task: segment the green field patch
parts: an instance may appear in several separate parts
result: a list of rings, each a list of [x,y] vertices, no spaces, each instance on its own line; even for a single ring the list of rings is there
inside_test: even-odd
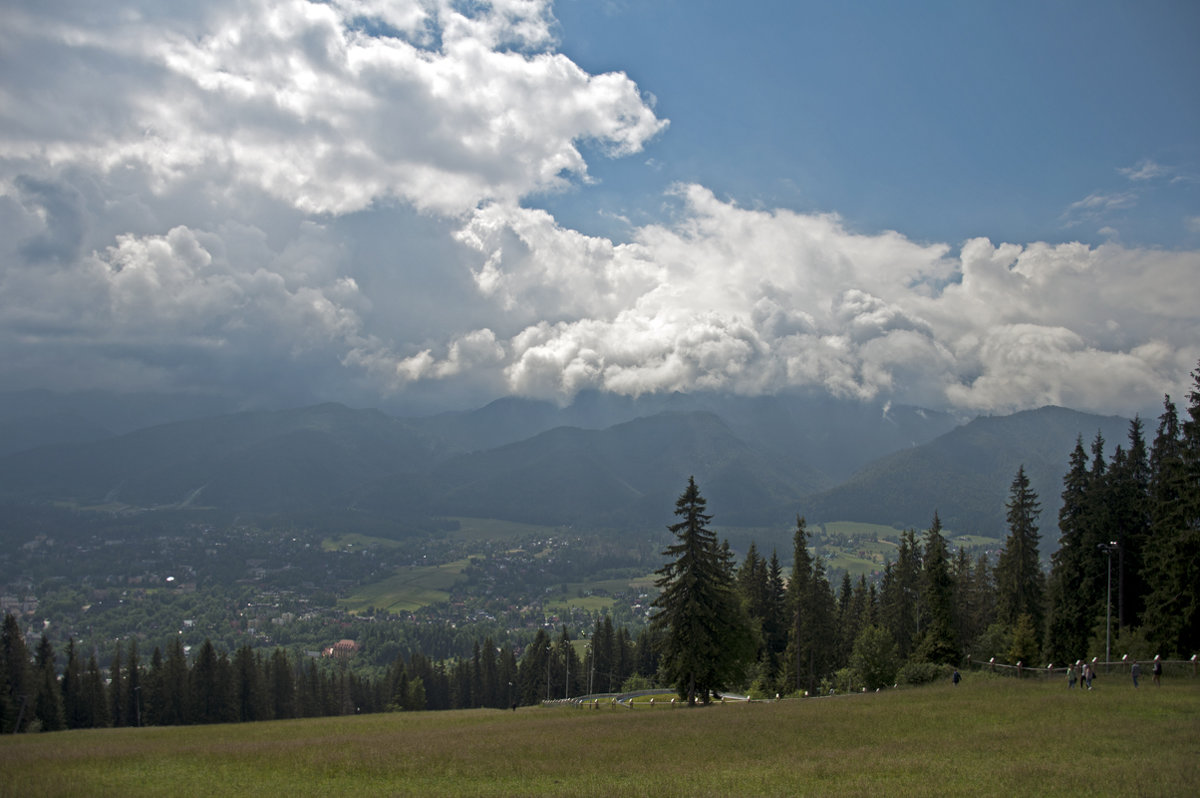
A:
[[[889,537],[897,537],[902,531],[891,526],[858,522],[838,521],[836,522],[828,522],[818,525],[828,534],[839,534],[855,538],[878,538],[882,540]]]
[[[455,561],[435,566],[403,567],[392,576],[362,587],[352,595],[338,601],[338,605],[349,612],[358,613],[370,607],[390,612],[408,612],[449,599],[451,588],[465,578],[463,571],[470,562],[469,557]]]
[[[836,552],[824,559],[828,569],[835,569],[848,572],[854,577],[861,575],[869,575],[883,569],[885,564],[882,558],[878,560],[865,558],[840,552]]]
[[[335,537],[322,539],[321,550],[328,552],[340,551],[345,552],[358,552],[375,548],[395,548],[401,546],[400,542],[384,538],[374,537],[356,533],[349,533]]]
[[[546,601],[544,606],[547,610],[564,609],[568,607],[578,608],[590,612],[603,612],[612,608],[614,604],[614,598],[605,596],[592,595],[586,596],[565,597]]]
[[[359,796],[548,796],[651,795],[662,798],[744,795],[1051,796],[1123,795],[1194,796],[1200,779],[1197,751],[1200,685],[1190,679],[1136,690],[1122,680],[1101,681],[1097,692],[1084,695],[1051,682],[993,678],[969,671],[961,684],[829,698],[727,704],[694,709],[657,707],[541,708],[399,713],[237,724],[88,730],[0,736],[0,796],[210,796],[281,795],[303,798],[341,794]]]
[[[999,548],[1003,544],[1000,538],[977,535],[966,534],[948,537],[947,542],[951,547],[964,547],[969,549],[976,548]]]

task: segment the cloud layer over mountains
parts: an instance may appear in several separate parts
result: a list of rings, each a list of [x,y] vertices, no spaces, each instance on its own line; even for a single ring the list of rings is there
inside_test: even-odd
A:
[[[710,388],[752,394],[798,388],[971,411],[1006,411],[1055,403],[1102,412],[1134,412],[1181,388],[1200,355],[1200,252],[1070,243],[916,242],[897,232],[861,233],[837,215],[740,206],[694,184],[676,186],[664,199],[662,218],[616,241],[567,228],[537,204],[548,192],[589,190],[588,157],[632,157],[671,132],[648,91],[620,72],[589,74],[558,51],[552,7],[543,0],[493,0],[469,12],[449,0],[223,0],[186,7],[150,0],[100,4],[59,0],[32,4],[3,0],[0,50],[0,382],[12,387],[211,390],[259,401],[294,399],[389,400],[412,394],[569,398],[585,388],[626,394]]]

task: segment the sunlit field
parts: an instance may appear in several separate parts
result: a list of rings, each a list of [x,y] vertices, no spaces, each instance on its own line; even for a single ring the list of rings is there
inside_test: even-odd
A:
[[[749,795],[1195,795],[1200,784],[1200,681],[1172,681],[1158,689],[1146,684],[1139,690],[1114,677],[1091,692],[1069,691],[1057,681],[1016,681],[969,673],[963,684],[825,698],[687,708],[642,704],[635,708],[523,708],[515,712],[488,710],[400,714],[201,727],[103,730],[8,736],[0,740],[0,796],[276,795],[434,796],[585,795],[710,796]]]

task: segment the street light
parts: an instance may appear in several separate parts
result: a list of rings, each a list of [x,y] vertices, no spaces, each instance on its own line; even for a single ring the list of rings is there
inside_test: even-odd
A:
[[[1113,551],[1119,548],[1119,543],[1113,540],[1106,544],[1099,544],[1098,548],[1107,554],[1107,590],[1106,613],[1106,669],[1111,659],[1111,556]]]

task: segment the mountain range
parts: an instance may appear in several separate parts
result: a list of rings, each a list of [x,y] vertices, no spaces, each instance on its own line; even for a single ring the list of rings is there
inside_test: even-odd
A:
[[[678,394],[633,398],[584,393],[570,406],[507,397],[475,410],[408,419],[332,403],[292,409],[205,414],[213,405],[197,400],[175,405],[149,397],[132,397],[124,404],[110,397],[0,394],[0,503],[67,502],[82,506],[188,507],[267,515],[320,517],[340,524],[366,523],[401,534],[438,528],[446,517],[469,516],[584,528],[662,528],[673,520],[674,500],[694,475],[718,527],[790,527],[799,513],[811,522],[857,521],[925,529],[936,511],[951,532],[1004,536],[1004,506],[1016,469],[1023,464],[1042,503],[1043,548],[1053,548],[1063,473],[1077,437],[1089,444],[1098,431],[1112,447],[1125,441],[1130,421],[1055,407],[967,420],[919,408],[844,402],[813,396],[742,397],[712,394]],[[134,429],[139,407],[151,423]]]

